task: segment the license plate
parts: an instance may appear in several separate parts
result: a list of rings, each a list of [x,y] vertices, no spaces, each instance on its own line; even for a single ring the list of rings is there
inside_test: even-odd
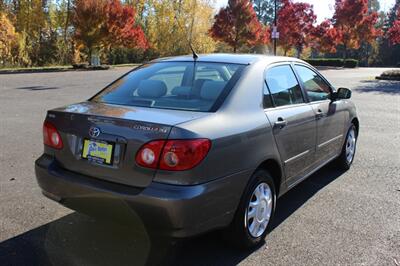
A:
[[[114,145],[106,142],[101,141],[97,141],[86,139],[84,139],[82,155],[82,158],[87,159],[91,161],[93,161],[97,163],[111,165],[112,163],[113,155],[113,151]]]

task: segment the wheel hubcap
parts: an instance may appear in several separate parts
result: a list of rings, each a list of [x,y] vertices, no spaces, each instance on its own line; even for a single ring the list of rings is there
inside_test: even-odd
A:
[[[351,129],[349,132],[346,142],[346,159],[348,163],[351,163],[353,159],[355,151],[356,144],[356,140],[355,133],[354,129]]]
[[[262,235],[265,231],[268,225],[271,216],[273,204],[273,197],[272,192],[268,184],[264,183],[260,183],[254,190],[247,209],[245,222],[246,222],[248,230],[251,236],[256,238]]]

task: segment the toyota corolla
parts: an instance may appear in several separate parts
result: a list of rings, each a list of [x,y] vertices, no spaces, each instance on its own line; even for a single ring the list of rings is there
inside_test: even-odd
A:
[[[109,198],[123,201],[143,222],[147,230],[179,238],[191,236],[218,228],[225,228],[234,243],[242,247],[252,247],[262,242],[270,227],[278,198],[297,184],[328,163],[335,160],[337,167],[348,169],[353,162],[359,128],[359,122],[349,89],[343,88],[336,89],[314,68],[303,61],[294,58],[253,55],[210,54],[197,57],[186,56],[156,60],[138,67],[115,81],[88,100],[48,111],[43,126],[44,152],[35,163],[36,177],[44,195],[65,205],[72,199],[83,204],[90,199]]]

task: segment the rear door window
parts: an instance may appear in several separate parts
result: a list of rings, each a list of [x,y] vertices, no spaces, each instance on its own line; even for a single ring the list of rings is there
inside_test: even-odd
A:
[[[289,65],[280,65],[268,69],[266,73],[264,95],[265,93],[264,102],[267,108],[272,106],[270,105],[278,106],[282,106],[303,103],[304,101],[301,89],[292,69]],[[266,93],[271,94],[267,97]]]

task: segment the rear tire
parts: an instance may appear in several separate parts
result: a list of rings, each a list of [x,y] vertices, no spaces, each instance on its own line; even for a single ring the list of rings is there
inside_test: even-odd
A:
[[[270,228],[271,223],[274,214],[276,202],[276,191],[273,179],[267,170],[257,170],[252,176],[243,194],[234,218],[230,226],[226,231],[226,238],[237,247],[243,249],[249,249],[254,248],[262,244]]]
[[[347,170],[350,168],[352,163],[353,163],[356,150],[357,139],[358,135],[357,130],[354,124],[349,128],[349,129],[346,136],[346,139],[343,145],[341,154],[340,155],[337,159],[337,164],[340,169]]]

